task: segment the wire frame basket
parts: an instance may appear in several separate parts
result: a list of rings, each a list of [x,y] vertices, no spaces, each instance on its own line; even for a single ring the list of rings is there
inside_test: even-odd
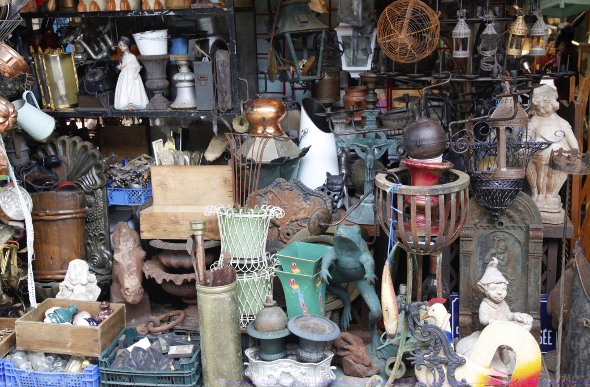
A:
[[[273,279],[275,275],[274,270],[275,263],[269,256],[267,262],[269,266],[257,272],[243,273],[237,275],[237,284],[239,304],[240,320],[241,327],[245,328],[249,322],[254,320],[256,316],[264,306],[263,303],[267,295],[272,295],[273,290],[272,285]]]
[[[397,242],[408,252],[421,255],[431,255],[439,252],[458,238],[466,220],[469,202],[468,190],[470,178],[466,173],[453,169],[448,170],[444,176],[446,183],[430,186],[410,186],[410,172],[403,168],[396,168],[376,175],[375,182],[377,189],[376,197],[378,212],[378,216],[382,229],[388,234],[391,245]],[[417,213],[422,206],[425,224],[421,226],[417,220]],[[432,205],[435,201],[438,205],[436,207]]]
[[[220,205],[206,208],[204,212],[206,216],[217,216],[221,240],[221,251],[231,253],[230,265],[234,267],[238,273],[248,273],[257,272],[268,267],[266,249],[266,243],[271,218],[282,218],[285,213],[282,208],[274,206],[266,206],[237,209],[229,205]],[[223,256],[212,266],[212,270],[222,267],[223,263]]]

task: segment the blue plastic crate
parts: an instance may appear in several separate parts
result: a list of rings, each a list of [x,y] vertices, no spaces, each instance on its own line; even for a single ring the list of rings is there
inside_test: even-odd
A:
[[[0,360],[3,364],[4,370],[4,375],[6,379],[6,386],[19,387],[99,387],[100,383],[100,374],[99,367],[92,365],[88,366],[84,371],[79,373],[67,372],[42,372],[22,370],[14,368],[10,360]]]
[[[200,380],[201,369],[200,358],[200,346],[197,346],[194,355],[189,359],[182,359],[179,370],[171,371],[146,371],[119,369],[109,368],[116,355],[119,339],[123,335],[125,335],[125,347],[129,346],[137,342],[145,337],[138,334],[136,328],[130,327],[123,330],[99,357],[99,363],[102,386],[120,386],[165,387],[198,386],[202,384]],[[148,337],[151,343],[156,338]]]
[[[107,187],[107,193],[108,205],[140,205],[147,201],[148,199],[152,197],[152,189],[151,185],[148,185],[147,188],[138,189],[116,188]]]

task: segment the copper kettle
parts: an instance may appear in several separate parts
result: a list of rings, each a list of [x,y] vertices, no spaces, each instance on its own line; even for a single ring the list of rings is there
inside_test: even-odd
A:
[[[246,118],[252,123],[253,127],[251,134],[255,135],[264,136],[280,135],[285,134],[280,125],[280,124],[286,113],[286,106],[281,101],[270,98],[263,98],[252,101],[246,109]]]

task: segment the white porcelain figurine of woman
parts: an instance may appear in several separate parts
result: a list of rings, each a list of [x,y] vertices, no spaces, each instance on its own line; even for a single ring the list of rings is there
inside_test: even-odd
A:
[[[115,93],[114,107],[118,110],[128,110],[145,109],[149,101],[147,97],[143,83],[139,74],[141,67],[135,55],[130,52],[131,41],[127,36],[122,36],[119,40],[118,46],[121,51],[119,70],[121,70],[117,83]]]

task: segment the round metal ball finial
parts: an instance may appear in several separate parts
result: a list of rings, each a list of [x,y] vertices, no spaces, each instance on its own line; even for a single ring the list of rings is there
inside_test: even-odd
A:
[[[430,159],[442,155],[446,148],[446,144],[448,140],[447,135],[442,126],[433,120],[428,118],[423,117],[410,124],[405,130],[403,136],[403,146],[409,157],[413,159]]]

